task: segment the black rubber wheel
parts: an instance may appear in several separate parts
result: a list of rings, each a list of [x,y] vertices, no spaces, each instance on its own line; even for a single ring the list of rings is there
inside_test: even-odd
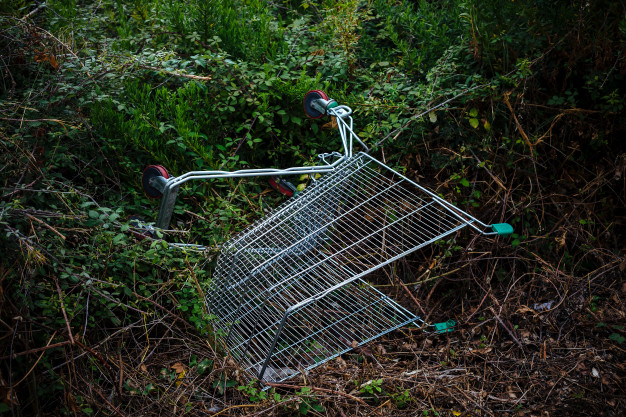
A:
[[[155,177],[160,176],[165,178],[169,178],[169,174],[163,166],[157,165],[150,165],[144,169],[142,176],[142,185],[145,193],[147,197],[156,199],[162,197],[162,193],[157,189],[150,185],[150,180]]]
[[[320,112],[312,107],[311,104],[314,100],[320,99],[329,100],[328,96],[324,92],[320,90],[310,90],[305,96],[303,102],[304,111],[307,116],[314,119],[318,119],[324,116],[325,114]]]

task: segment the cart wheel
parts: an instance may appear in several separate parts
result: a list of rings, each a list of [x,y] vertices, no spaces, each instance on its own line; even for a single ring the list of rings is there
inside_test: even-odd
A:
[[[150,228],[150,226],[146,225],[142,218],[138,216],[134,215],[130,215],[126,218],[130,226],[129,230],[138,240],[151,239],[155,239],[155,234],[154,230]]]
[[[294,185],[287,181],[278,177],[271,176],[269,182],[270,186],[275,190],[289,197],[293,197],[297,193],[297,189]]]
[[[169,178],[169,174],[163,166],[159,165],[150,165],[144,169],[142,176],[142,185],[145,193],[147,197],[152,198],[158,198],[162,197],[162,193],[157,189],[150,184],[150,180],[155,177],[160,176],[165,178]]]
[[[320,99],[329,100],[328,96],[324,92],[320,90],[310,90],[305,96],[303,103],[304,110],[307,116],[311,118],[316,119],[321,118],[324,114],[313,108],[311,105],[314,100]]]

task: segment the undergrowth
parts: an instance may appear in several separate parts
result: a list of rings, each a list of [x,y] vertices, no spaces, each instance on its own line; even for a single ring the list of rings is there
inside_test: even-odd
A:
[[[626,162],[625,6],[620,2],[468,1],[195,1],[98,1],[52,0],[44,3],[23,1],[0,4],[0,171],[2,175],[0,281],[0,413],[14,415],[248,414],[411,415],[483,415],[527,413],[619,415],[624,409],[624,342]],[[321,88],[337,101],[354,108],[356,130],[377,157],[487,223],[510,222],[516,231],[510,240],[483,238],[464,231],[395,263],[373,280],[385,291],[401,279],[400,298],[430,321],[457,320],[459,332],[434,337],[405,328],[375,345],[337,358],[322,372],[264,391],[246,381],[215,340],[203,300],[220,244],[283,201],[262,178],[191,183],[182,188],[167,241],[207,244],[206,252],[172,249],[165,241],[138,239],[128,219],[131,214],[153,220],[159,207],[141,191],[141,171],[150,164],[163,164],[174,176],[192,170],[230,170],[315,164],[319,153],[337,150],[341,144],[331,122],[306,119],[301,104],[305,92]]]

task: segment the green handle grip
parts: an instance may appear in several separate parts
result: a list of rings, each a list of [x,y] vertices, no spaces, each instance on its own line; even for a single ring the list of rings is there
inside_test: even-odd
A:
[[[500,224],[495,224],[491,225],[492,230],[501,236],[509,236],[514,232],[513,228],[510,224],[506,223],[498,223]]]

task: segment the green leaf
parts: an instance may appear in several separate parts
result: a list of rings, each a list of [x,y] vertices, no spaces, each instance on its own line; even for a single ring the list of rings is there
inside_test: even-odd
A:
[[[470,183],[467,179],[464,178],[460,180],[460,184],[466,187],[469,187]]]
[[[472,108],[471,110],[470,108],[469,114],[472,118],[476,118],[478,114],[478,110],[476,108]]]
[[[100,213],[99,215],[98,211],[94,210],[90,210],[88,213],[89,217],[92,218],[96,219],[99,218]]]
[[[470,125],[474,128],[477,128],[479,126],[479,122],[478,119],[474,118],[470,118],[469,121]]]
[[[613,333],[609,336],[609,340],[610,339],[617,342],[617,343],[621,344],[626,340],[624,337],[617,333]]]

